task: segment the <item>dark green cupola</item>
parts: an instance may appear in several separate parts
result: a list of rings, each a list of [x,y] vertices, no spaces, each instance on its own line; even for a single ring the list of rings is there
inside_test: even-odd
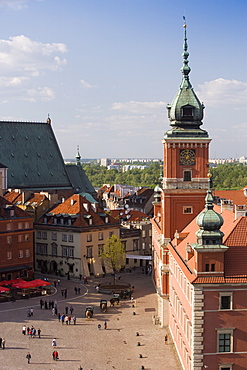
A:
[[[224,233],[220,229],[224,222],[222,216],[213,209],[213,198],[211,186],[211,176],[209,173],[209,184],[207,194],[205,199],[206,205],[205,203],[205,208],[197,217],[196,221],[199,229],[196,233],[197,239],[197,243],[192,246],[196,250],[210,250],[227,249],[229,248],[223,245],[223,239]]]
[[[189,74],[191,70],[188,64],[188,60],[189,54],[188,49],[186,29],[186,22],[184,25],[184,40],[182,58],[183,56],[183,65],[181,69],[182,75],[182,81],[179,90],[172,103],[173,104],[167,104],[168,113],[168,117],[170,121],[171,130],[167,131],[166,136],[169,137],[173,136],[198,137],[208,137],[208,133],[204,130],[200,129],[201,124],[202,125],[204,105],[199,100],[194,91],[189,79]]]

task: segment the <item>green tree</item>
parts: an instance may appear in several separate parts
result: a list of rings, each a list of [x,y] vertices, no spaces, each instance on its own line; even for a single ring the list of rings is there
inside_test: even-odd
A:
[[[126,254],[124,248],[124,247],[121,241],[117,236],[113,234],[109,239],[107,239],[103,247],[102,254],[101,252],[100,257],[105,264],[113,270],[114,274],[114,285],[116,282],[116,271],[125,265],[125,258]]]

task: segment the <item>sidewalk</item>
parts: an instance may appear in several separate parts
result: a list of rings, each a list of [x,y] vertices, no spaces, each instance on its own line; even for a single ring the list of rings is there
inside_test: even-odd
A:
[[[53,296],[45,297],[47,301],[56,299],[58,303],[58,312],[63,313],[66,306],[73,306],[77,321],[76,325],[63,325],[51,314],[51,310],[41,310],[39,306],[39,298],[11,303],[4,303],[0,305],[1,318],[0,331],[0,336],[6,339],[6,349],[0,351],[1,370],[33,369],[51,370],[55,369],[76,370],[81,366],[85,370],[131,370],[140,369],[143,365],[146,370],[181,370],[170,337],[166,346],[164,342],[164,338],[167,331],[153,324],[152,316],[157,314],[157,299],[151,278],[137,270],[131,273],[121,274],[121,281],[128,282],[135,287],[133,296],[135,308],[130,300],[121,300],[120,306],[110,307],[108,302],[107,313],[101,313],[99,306],[100,299],[110,299],[111,295],[104,295],[97,293],[95,286],[99,283],[105,281],[112,281],[111,277],[89,280],[89,284],[84,286],[82,281],[61,279],[61,284]],[[41,328],[41,339],[27,337],[22,334],[22,325],[33,325],[36,329]],[[52,356],[53,349],[51,344],[53,338],[57,338],[57,350],[59,354],[59,361],[53,361]],[[89,320],[85,320],[85,307],[91,304],[94,308],[94,317]],[[26,314],[28,307],[34,307],[34,317],[28,318]],[[68,294],[66,301],[61,294],[61,288],[67,288]],[[28,351],[32,354],[31,363],[27,364],[26,355]],[[74,287],[81,287],[81,295],[75,295]],[[103,329],[105,320],[108,326],[107,330]],[[98,329],[98,324],[101,324],[101,330]]]

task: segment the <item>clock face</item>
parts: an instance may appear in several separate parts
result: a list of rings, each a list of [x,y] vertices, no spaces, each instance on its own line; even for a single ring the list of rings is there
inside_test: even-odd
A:
[[[183,165],[194,165],[195,163],[195,150],[187,149],[185,149],[180,151],[180,164]]]

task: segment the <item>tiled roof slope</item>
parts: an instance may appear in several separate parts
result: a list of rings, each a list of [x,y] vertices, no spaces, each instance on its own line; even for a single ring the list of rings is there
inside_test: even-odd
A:
[[[111,210],[110,213],[111,216],[115,218],[122,219],[125,221],[131,222],[136,221],[141,221],[144,219],[149,219],[149,216],[140,211],[130,210],[126,212],[125,210]]]
[[[29,122],[12,122],[0,121],[0,161],[8,167],[8,187],[21,189],[26,188],[37,188],[42,189],[63,187],[72,188],[66,172],[64,163],[54,134],[50,123],[42,122],[43,123]]]
[[[72,217],[72,222],[70,227],[86,227],[108,225],[119,225],[119,221],[102,211],[99,207],[97,202],[92,205],[86,198],[78,194],[74,194],[62,203],[57,206],[54,206],[47,214],[42,216],[35,224],[40,224],[44,223],[44,217],[48,217],[47,224],[52,226],[54,223],[54,218],[61,217]],[[89,225],[88,218],[92,218],[92,225]],[[65,227],[66,223],[62,225],[56,224],[56,228],[58,226]],[[108,223],[105,222],[106,216],[108,219]]]
[[[232,200],[235,205],[243,205],[247,204],[247,199],[244,194],[244,191],[242,190],[215,190],[214,192],[214,196],[221,198],[221,199]]]
[[[220,230],[225,234],[222,242],[230,248],[225,253],[225,277],[202,277],[204,276],[195,277],[194,283],[247,283],[247,217],[240,217],[236,220],[233,218],[235,217],[234,213],[228,210],[226,210],[221,214],[224,220],[224,223]],[[181,242],[180,244],[175,247],[177,254],[185,261],[186,259],[186,248],[188,244],[190,245],[196,242],[196,231],[199,229],[195,219],[184,228],[181,234],[187,235]],[[189,261],[185,262],[188,268],[187,272],[191,279],[191,272],[189,272],[194,270],[195,262],[194,256]],[[220,206],[214,206],[214,210],[220,214]],[[175,238],[171,244],[176,245],[176,240]]]
[[[14,205],[3,197],[0,197],[0,220],[18,218],[32,218],[27,212],[18,207]],[[10,212],[10,208],[12,210],[14,210],[14,216],[11,216]]]
[[[34,193],[27,198],[24,204],[25,205],[30,205],[35,204],[35,206],[42,204],[42,203],[47,197],[43,194],[38,193]],[[12,203],[18,205],[23,205],[22,193],[17,193],[16,191],[12,190],[12,191],[5,194],[4,197],[6,199]]]

